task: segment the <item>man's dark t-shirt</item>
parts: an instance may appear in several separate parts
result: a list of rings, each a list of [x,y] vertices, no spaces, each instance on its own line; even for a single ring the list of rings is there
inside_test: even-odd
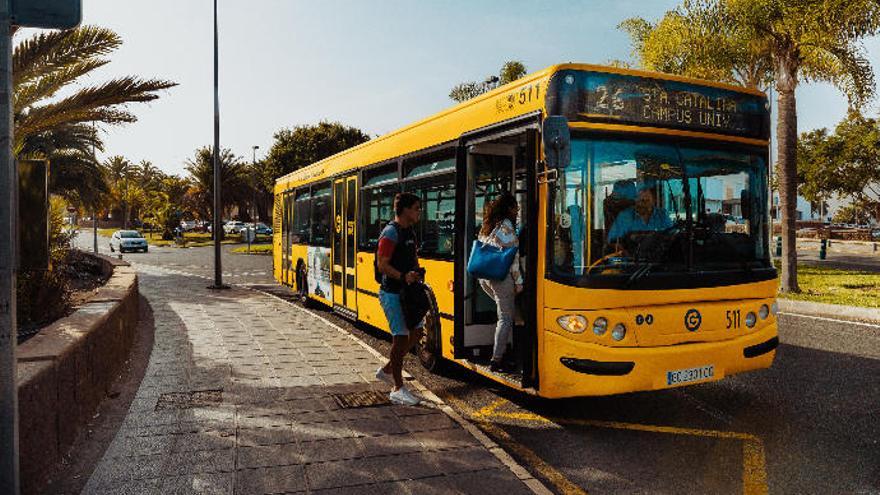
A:
[[[404,228],[392,221],[388,223],[379,236],[378,257],[390,257],[390,265],[403,275],[418,268],[418,260],[417,256],[418,244],[412,227]],[[382,275],[381,290],[390,293],[400,293],[403,282],[389,277]]]

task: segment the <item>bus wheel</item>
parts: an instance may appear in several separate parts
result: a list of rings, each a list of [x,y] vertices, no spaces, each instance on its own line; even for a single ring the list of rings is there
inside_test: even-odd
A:
[[[446,363],[440,351],[440,321],[433,295],[429,293],[429,297],[432,303],[431,307],[425,316],[425,326],[420,339],[416,347],[416,353],[423,367],[431,373],[443,373]]]

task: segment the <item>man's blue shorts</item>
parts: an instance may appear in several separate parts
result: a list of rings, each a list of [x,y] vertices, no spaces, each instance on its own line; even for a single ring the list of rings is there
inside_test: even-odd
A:
[[[392,336],[409,336],[409,329],[407,328],[400,297],[400,294],[387,292],[379,290],[379,301],[388,321]],[[425,322],[423,319],[415,328],[424,328]]]

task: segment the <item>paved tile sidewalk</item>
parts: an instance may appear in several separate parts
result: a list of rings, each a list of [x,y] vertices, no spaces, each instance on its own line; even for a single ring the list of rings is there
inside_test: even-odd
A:
[[[90,494],[127,493],[230,493],[247,494],[280,493],[532,493],[513,473],[457,423],[436,408],[387,405],[342,409],[332,394],[373,390],[387,392],[387,386],[374,381],[377,358],[350,338],[304,311],[267,295],[243,289],[214,292],[207,289],[205,279],[139,265],[140,289],[151,305],[155,320],[155,342],[147,371],[125,421],[83,491]]]

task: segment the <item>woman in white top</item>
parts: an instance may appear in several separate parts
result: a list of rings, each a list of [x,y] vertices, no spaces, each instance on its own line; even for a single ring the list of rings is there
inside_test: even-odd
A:
[[[496,301],[498,319],[495,332],[493,356],[490,365],[492,371],[500,371],[503,356],[514,324],[515,306],[515,296],[523,289],[523,279],[520,267],[518,250],[507,277],[502,280],[479,279],[480,287]],[[483,217],[483,222],[478,238],[481,242],[501,248],[518,246],[518,239],[514,225],[519,211],[518,203],[512,194],[505,192],[500,197],[486,204]]]

